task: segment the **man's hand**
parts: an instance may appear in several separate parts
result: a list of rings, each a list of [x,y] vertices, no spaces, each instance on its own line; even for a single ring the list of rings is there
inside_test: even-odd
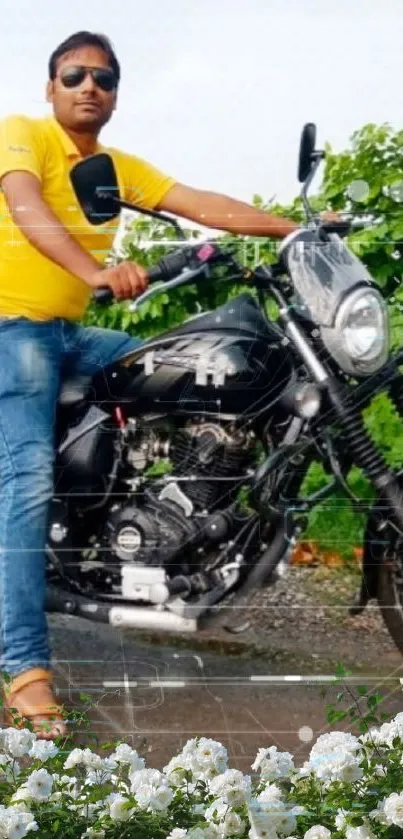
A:
[[[325,222],[342,222],[343,220],[341,217],[339,212],[333,211],[326,211],[322,213],[321,212],[320,217],[321,221]]]
[[[124,261],[115,266],[97,271],[92,276],[89,283],[93,289],[100,288],[109,287],[112,291],[115,298],[119,300],[136,297],[143,293],[147,287],[148,283],[148,276],[145,268],[135,263],[128,261]]]

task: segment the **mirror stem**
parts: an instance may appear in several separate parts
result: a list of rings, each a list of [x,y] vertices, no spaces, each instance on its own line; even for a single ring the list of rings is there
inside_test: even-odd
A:
[[[300,194],[308,220],[311,221],[314,219],[314,214],[308,200],[307,196],[307,192],[309,187],[324,156],[324,152],[320,151],[318,152],[314,152],[313,156],[315,158],[310,172],[304,183]]]
[[[176,220],[160,212],[149,209],[145,209],[134,204],[132,204],[114,196],[113,197],[114,202],[118,204],[120,208],[127,209],[158,219],[173,226],[179,239],[186,240],[186,237],[179,224]],[[97,195],[102,198],[109,200],[111,199],[111,195],[106,191],[97,188]]]

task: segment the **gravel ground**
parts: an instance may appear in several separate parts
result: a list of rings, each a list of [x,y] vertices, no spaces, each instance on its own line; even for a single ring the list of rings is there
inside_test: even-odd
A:
[[[377,670],[381,666],[386,669],[402,667],[403,660],[389,635],[376,602],[372,600],[361,616],[349,616],[348,610],[360,583],[359,570],[333,569],[322,566],[291,566],[287,574],[273,586],[254,593],[246,605],[234,606],[231,611],[230,622],[240,626],[249,621],[249,627],[233,637],[260,648],[267,646],[272,650],[294,653],[304,659],[311,657],[335,662],[340,661],[357,669]],[[206,631],[215,636],[229,633],[222,629],[215,628]]]

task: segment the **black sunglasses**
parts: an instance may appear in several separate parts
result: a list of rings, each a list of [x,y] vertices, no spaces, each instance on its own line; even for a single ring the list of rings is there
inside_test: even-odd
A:
[[[84,80],[87,74],[90,73],[92,78],[96,85],[104,91],[109,92],[117,87],[117,79],[115,74],[112,69],[106,68],[89,67],[81,65],[66,67],[60,74],[60,79],[64,87],[69,88],[78,87]]]

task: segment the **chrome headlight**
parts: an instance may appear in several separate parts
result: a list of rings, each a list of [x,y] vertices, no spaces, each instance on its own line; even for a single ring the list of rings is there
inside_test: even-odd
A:
[[[380,293],[375,288],[364,288],[360,287],[347,296],[341,304],[337,312],[333,329],[323,329],[323,339],[332,355],[346,372],[353,374],[370,374],[381,368],[388,357],[389,341],[388,314],[386,305]]]

